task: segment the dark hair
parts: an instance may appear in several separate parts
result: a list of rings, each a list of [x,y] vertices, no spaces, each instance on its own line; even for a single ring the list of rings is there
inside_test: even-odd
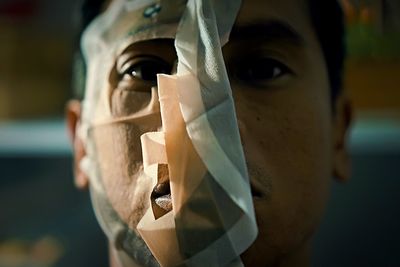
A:
[[[311,21],[321,46],[326,63],[329,79],[331,92],[332,103],[340,93],[343,81],[343,73],[345,53],[345,29],[343,12],[337,0],[309,0],[309,9]],[[84,0],[81,9],[81,18],[79,36],[92,20],[100,13],[104,6],[107,0]],[[83,77],[85,72],[85,64],[79,51],[74,72],[80,72]],[[83,88],[84,84],[83,79],[79,79],[75,76],[75,92],[78,92],[78,97],[82,97]]]
[[[107,0],[83,0],[81,7],[81,12],[80,31],[80,35],[81,35],[83,31],[97,15],[99,15],[104,8],[105,3],[106,4]]]
[[[77,21],[77,33],[75,47],[75,53],[73,61],[72,82],[72,94],[73,98],[78,99],[83,99],[85,89],[86,77],[86,63],[83,56],[82,52],[80,48],[80,42],[82,35],[87,26],[103,11],[105,4],[109,1],[105,0],[81,0],[81,2],[78,10],[79,14]]]
[[[343,85],[343,78],[344,62],[346,53],[345,36],[345,30],[343,10],[337,0],[309,0],[309,6],[311,21],[322,49],[326,64],[330,84],[332,101],[334,101],[340,93]]]

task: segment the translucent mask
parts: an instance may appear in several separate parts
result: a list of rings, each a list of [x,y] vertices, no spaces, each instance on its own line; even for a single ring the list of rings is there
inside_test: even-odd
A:
[[[183,1],[139,1],[115,0],[108,10],[91,24],[84,35],[82,45],[86,58],[88,74],[83,110],[83,117],[80,133],[85,142],[87,155],[81,166],[90,178],[90,189],[96,216],[112,244],[119,251],[121,261],[125,264],[136,264],[150,266],[241,266],[240,256],[256,238],[257,230],[247,171],[241,144],[230,86],[222,55],[221,48],[227,41],[240,6],[240,1],[195,0]],[[150,89],[146,97],[139,94],[132,96],[132,103],[144,101],[140,108],[126,107],[116,112],[108,79],[110,71],[115,63],[115,56],[124,44],[169,37],[175,38],[175,46],[178,57],[178,66],[176,75],[159,75],[157,86]],[[154,198],[135,229],[130,229],[120,218],[108,199],[103,178],[105,174],[119,176],[128,174],[128,169],[135,169],[133,162],[143,163],[143,176],[155,187],[161,180],[169,182],[172,209],[164,214],[157,210],[162,204],[154,205]],[[114,134],[134,140],[123,152],[124,158],[114,167],[112,158],[108,159],[104,151],[97,151],[95,139],[111,143],[110,149],[114,149],[110,140]],[[159,202],[166,201],[168,206],[168,199],[158,198]],[[105,168],[99,162],[109,162]]]

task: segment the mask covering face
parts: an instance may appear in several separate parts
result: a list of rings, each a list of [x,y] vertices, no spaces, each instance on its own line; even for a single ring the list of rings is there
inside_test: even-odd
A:
[[[87,64],[87,80],[80,134],[85,143],[87,155],[82,162],[82,168],[90,178],[90,191],[95,212],[102,228],[117,251],[119,259],[125,266],[241,266],[240,256],[256,238],[257,230],[248,177],[237,124],[231,91],[222,56],[221,47],[226,43],[240,5],[240,1],[191,0],[187,1],[142,1],[114,0],[108,10],[91,24],[83,35],[82,44]],[[145,106],[118,109],[109,85],[109,73],[115,63],[115,56],[124,44],[169,37],[175,38],[175,46],[178,57],[177,75],[158,75],[158,87],[153,87],[145,102]],[[167,181],[170,187],[170,203],[173,209],[165,213],[159,211],[159,206],[169,205],[168,199],[162,197],[148,202],[147,210],[133,229],[120,219],[107,195],[108,186],[103,177],[129,175],[133,170],[142,170],[141,178],[152,186]],[[130,140],[128,148],[123,148],[121,159],[109,158],[95,146],[97,142],[110,143],[109,150],[115,149],[119,145],[109,139],[118,135]],[[135,93],[130,103],[138,102],[146,98]],[[139,156],[133,152],[138,150],[142,152]],[[154,126],[161,124],[161,128]]]

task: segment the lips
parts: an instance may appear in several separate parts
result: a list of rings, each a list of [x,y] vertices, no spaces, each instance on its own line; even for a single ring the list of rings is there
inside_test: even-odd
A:
[[[159,210],[160,216],[160,217],[165,214],[172,210],[172,202],[170,188],[169,180],[163,182],[158,184],[155,186],[151,195],[152,203],[157,206],[157,210]]]
[[[172,203],[170,185],[168,166],[167,164],[158,164],[158,182],[154,188],[151,194],[151,202],[155,218],[157,219],[161,217],[172,210]]]
[[[156,204],[167,212],[171,211],[172,209],[171,194],[167,194],[169,195],[166,195],[156,198],[155,201]]]
[[[161,170],[161,173],[159,170],[160,177],[159,182],[154,188],[151,195],[151,200],[154,214],[157,219],[169,212],[173,210],[172,201],[170,187],[170,183],[169,179],[168,174],[165,170]],[[257,200],[258,199],[262,199],[264,196],[261,189],[252,182],[250,184],[251,192],[253,199]]]

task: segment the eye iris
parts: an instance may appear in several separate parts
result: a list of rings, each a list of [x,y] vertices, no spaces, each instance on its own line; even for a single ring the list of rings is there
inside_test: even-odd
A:
[[[136,65],[134,65],[126,71],[126,73],[135,78],[141,79],[147,81],[156,81],[157,79],[157,74],[162,73],[169,73],[170,69],[167,65],[160,62],[149,60],[134,64]]]
[[[256,81],[271,80],[279,77],[284,74],[285,68],[282,64],[275,60],[271,59],[262,58],[260,59],[252,60],[239,63],[239,67],[237,75],[239,79],[246,81]]]

